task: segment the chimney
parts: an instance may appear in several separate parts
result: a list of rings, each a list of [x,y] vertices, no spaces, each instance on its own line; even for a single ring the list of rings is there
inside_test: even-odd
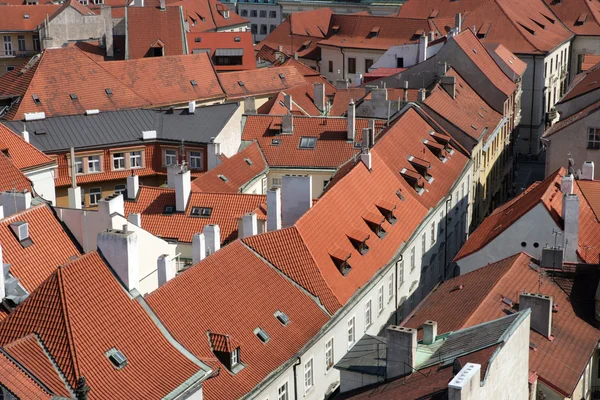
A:
[[[434,31],[430,31],[428,35],[428,41],[431,42],[435,40],[435,33]]]
[[[370,119],[369,122],[370,138],[372,135],[373,139],[374,139],[375,133],[375,125],[376,121],[374,119]],[[374,140],[371,143],[373,146],[374,144]]]
[[[398,326],[389,325],[386,330],[387,345],[386,368],[386,379],[392,379],[412,373],[416,363],[417,335],[417,330]]]
[[[267,231],[272,231],[281,229],[282,223],[281,198],[281,188],[275,188],[268,191],[267,194]]]
[[[110,7],[102,7],[100,11],[102,18],[104,22],[104,41],[106,52],[106,57],[110,58],[114,57],[114,45],[113,28],[112,13]]]
[[[369,149],[369,145],[370,135],[369,128],[363,128],[362,133],[362,141],[361,150],[365,151]]]
[[[527,308],[531,308],[531,328],[545,337],[550,338],[552,334],[552,319],[553,297],[540,294],[528,293],[525,292],[520,294],[519,301],[519,310],[524,310]]]
[[[278,51],[281,52],[283,52],[283,46],[281,45],[278,46]]]
[[[586,180],[594,180],[594,169],[595,169],[593,161],[585,161],[582,167],[582,170],[581,179]]]
[[[363,82],[363,74],[358,72],[354,74],[354,81],[353,86],[360,86]],[[367,70],[366,72],[368,72]]]
[[[127,199],[131,200],[135,200],[137,198],[139,191],[139,176],[135,175],[132,174],[127,177],[126,184],[126,189]]]
[[[24,123],[22,134],[24,140],[28,143],[30,142],[29,132],[26,129],[25,125]]]
[[[371,96],[374,107],[378,108],[385,107],[388,99],[387,93],[387,89],[385,88],[376,88],[378,89],[373,89],[371,92]]]
[[[461,13],[457,13],[455,17],[455,26],[457,29],[459,34],[462,30],[462,18]]]
[[[133,231],[128,231],[124,229],[123,231],[111,230],[99,233],[97,239],[97,246],[108,263],[129,291],[135,289],[139,289],[139,247],[137,233]]]
[[[166,0],[160,0],[160,10],[165,11],[166,9]]]
[[[242,224],[243,230],[239,236],[240,238],[244,238],[256,235],[258,234],[258,224],[257,217],[256,213],[253,212],[245,214],[242,218]]]
[[[144,0],[134,0],[134,6],[137,7],[144,7]]]
[[[417,63],[419,63],[424,62],[427,58],[427,52],[428,38],[427,38],[424,33],[419,39],[418,46],[418,56]]]
[[[174,177],[175,181],[176,201],[176,212],[185,212],[190,197],[191,189],[191,174],[189,170],[185,166],[181,166],[180,170]]]
[[[403,94],[403,101],[404,103],[408,103],[408,93],[409,85],[408,81],[404,81],[404,86],[403,84],[404,89]]]
[[[340,79],[336,80],[336,89],[348,89],[349,83],[348,85],[348,80],[344,79]]]
[[[196,102],[194,101],[190,101],[188,107],[189,114],[194,114],[195,112],[196,106]],[[164,0],[160,0],[162,1]]]
[[[282,223],[283,227],[288,227],[292,225],[307,211],[312,207],[312,176],[286,176],[288,175],[282,177],[282,190],[281,194],[282,202]]]
[[[257,113],[255,105],[255,98],[253,97],[247,97],[245,98],[244,99],[244,114],[249,115],[254,115]]]
[[[423,343],[426,344],[431,344],[435,342],[437,335],[437,323],[438,322],[429,320],[424,323],[422,328],[423,330]]]
[[[284,106],[290,111],[292,111],[292,97],[293,96],[285,94],[287,95],[284,95]]]
[[[221,245],[220,236],[220,229],[218,225],[214,224],[209,224],[204,226],[203,231],[204,236],[206,240],[205,242],[206,246],[206,254],[207,256],[219,250]]]
[[[297,60],[298,60],[299,57],[298,52],[294,52],[294,59]]]
[[[438,75],[441,77],[446,75],[447,71],[447,63],[444,61],[438,63]]]
[[[348,106],[347,119],[347,141],[354,142],[356,137],[356,129],[355,108],[355,104],[353,99],[351,99]]]
[[[314,91],[314,103],[317,108],[321,111],[325,111],[325,87],[324,83],[314,83],[313,87]]]
[[[103,214],[108,217],[114,214],[118,214],[122,216],[126,215],[125,214],[124,207],[124,202],[123,195],[115,193],[102,199],[98,202],[98,212]]]
[[[207,253],[206,252],[206,241],[204,233],[197,233],[193,235],[192,246],[192,261],[194,265],[199,262],[205,258]]]
[[[418,92],[418,101],[420,102],[424,102],[426,99],[426,90],[424,88],[420,88]]]
[[[481,398],[480,388],[481,390],[480,374],[481,364],[467,363],[453,378],[448,385],[448,400],[468,400]]]
[[[74,209],[81,209],[82,207],[82,196],[81,187],[69,187],[68,190],[68,202],[69,208]]]
[[[577,194],[563,194],[562,214],[564,225],[564,233],[563,237],[564,241],[564,261],[577,262],[578,260],[577,254],[578,246],[579,211],[580,204]]]
[[[175,189],[175,178],[177,174],[181,169],[181,166],[177,164],[173,164],[175,165],[171,165],[167,166],[167,187],[171,189]]]
[[[173,261],[170,255],[164,254],[158,257],[157,266],[158,284],[159,288],[161,286],[176,276],[176,269]]]
[[[455,88],[456,84],[456,78],[457,77],[444,75],[440,79],[440,83],[443,89],[455,100],[456,94]]]
[[[360,157],[361,160],[370,172],[372,169],[372,158],[370,150],[365,151],[367,152],[362,152],[360,156]]]
[[[568,174],[562,178],[561,183],[561,192],[564,194],[573,194],[573,189],[574,179],[572,175]]]
[[[285,134],[292,134],[293,132],[293,117],[291,113],[282,116],[282,133]]]
[[[141,228],[142,227],[141,222],[141,214],[139,213],[130,213],[128,216],[127,221],[136,226]]]
[[[4,206],[2,205],[0,205],[0,219],[4,219]],[[1,252],[0,255],[1,257]]]

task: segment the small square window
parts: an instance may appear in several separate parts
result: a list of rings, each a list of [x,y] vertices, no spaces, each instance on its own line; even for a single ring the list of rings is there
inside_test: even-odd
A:
[[[316,147],[317,138],[313,137],[301,137],[300,141],[299,148],[312,149]]]
[[[192,86],[197,86],[197,84],[196,80],[191,80],[190,83]]]
[[[168,215],[173,214],[175,209],[175,207],[171,205],[166,205],[163,210],[163,214]]]
[[[110,88],[106,88],[105,91],[105,93],[109,96],[111,96],[113,94],[111,89]]]
[[[279,146],[281,143],[281,139],[272,139],[271,142],[271,144],[275,146]]]
[[[70,94],[70,98],[73,100],[77,100],[78,98],[79,97],[75,94]]]
[[[212,214],[212,208],[202,207],[192,207],[191,213],[190,214],[191,216],[202,217],[210,217]]]
[[[93,205],[97,205],[99,201],[102,197],[102,192],[101,188],[91,188],[89,193],[90,205],[95,206]]]

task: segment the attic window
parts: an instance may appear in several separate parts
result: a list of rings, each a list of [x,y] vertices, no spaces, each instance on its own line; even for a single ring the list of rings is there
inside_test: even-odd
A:
[[[195,41],[196,43],[200,43],[201,41],[201,37],[195,37]]]
[[[285,79],[285,75],[283,73],[279,73],[279,78],[283,80]]]
[[[339,31],[340,27],[341,26],[336,25],[332,27],[333,32],[336,33]]]
[[[317,146],[316,145],[317,138],[313,137],[301,137],[299,145],[299,148],[304,149],[313,149]]]
[[[386,232],[383,227],[383,222],[387,219],[381,215],[374,213],[368,213],[363,219],[372,231],[380,238],[385,238]]]
[[[33,243],[29,235],[28,223],[23,221],[16,221],[9,225],[13,233],[23,248],[26,248],[33,244]]]
[[[105,93],[109,96],[111,96],[113,94],[111,89],[110,88],[106,88],[105,91]]]
[[[341,274],[345,276],[351,271],[351,267],[348,263],[348,259],[351,257],[351,253],[346,252],[338,247],[336,247],[331,251],[329,253],[331,258],[336,267]]]
[[[41,105],[41,101],[38,96],[37,94],[33,94],[32,97],[33,100],[36,105]]]
[[[276,311],[274,315],[280,323],[284,326],[288,325],[290,321],[289,317],[284,313],[278,310],[279,311]]]
[[[544,25],[536,20],[531,18],[530,18],[532,22],[533,22],[540,27],[540,28],[545,29],[545,25]]]
[[[117,348],[113,348],[111,349],[105,353],[107,357],[111,362],[117,369],[121,369],[125,367],[128,363],[127,359],[122,352],[116,349]]]
[[[249,165],[253,165],[252,159],[251,161],[249,158],[244,158],[244,161]]]
[[[238,85],[241,87],[244,87],[245,86],[243,81],[238,81]]]
[[[170,215],[174,213],[175,207],[171,205],[166,205],[163,210],[163,214],[166,215]]]
[[[28,14],[24,14],[23,18],[24,16],[24,19],[29,19],[30,17],[30,15]]]
[[[234,40],[234,42],[240,42],[241,40],[241,38],[239,37],[235,37]]]
[[[260,328],[256,328],[254,331],[254,333],[259,339],[263,344],[266,344],[270,339],[269,335],[262,329]]]
[[[430,167],[431,169],[431,164],[427,161],[413,156],[409,156],[408,160],[418,173],[426,180],[430,183],[433,183],[433,178],[429,172]]]
[[[79,97],[75,94],[71,94],[69,95],[72,101],[73,100],[77,100],[78,98]]]
[[[434,10],[430,13],[429,18],[436,18],[438,15],[439,11],[438,10]]]
[[[370,237],[370,235],[359,230],[354,229],[350,234],[346,235],[350,241],[355,249],[362,255],[364,255],[368,252],[369,248],[366,242]]]
[[[376,206],[380,212],[391,225],[392,225],[398,220],[395,216],[394,212],[396,208],[396,205],[390,202],[380,200]],[[402,196],[401,193],[400,196]]]
[[[196,80],[190,80],[190,84],[193,86],[197,86],[197,84]]]
[[[518,24],[529,33],[530,33],[530,34],[535,36],[535,31],[532,29],[520,23]]]
[[[421,175],[414,171],[403,168],[400,173],[405,179],[408,183],[412,185],[416,192],[420,195],[424,192],[424,183]]]
[[[300,49],[301,50],[305,50],[310,46],[312,42],[311,40],[308,40],[304,42],[303,43]]]
[[[586,22],[588,15],[587,13],[582,13],[575,22],[575,25],[582,25]]]
[[[368,36],[369,38],[373,38],[378,37],[379,33],[381,28],[378,26],[372,28]]]
[[[513,307],[514,305],[513,301],[509,298],[505,297],[502,297],[502,302],[510,307]]]
[[[34,132],[35,135],[43,135],[47,134],[47,131],[45,129],[39,128],[41,129],[36,129]]]
[[[354,148],[360,149],[362,146],[362,142],[354,142]]]
[[[281,139],[272,139],[271,144],[277,146],[279,146],[281,143]]]
[[[192,207],[192,209],[190,213],[191,216],[200,217],[204,217],[209,218],[212,214],[212,208],[202,207]]]

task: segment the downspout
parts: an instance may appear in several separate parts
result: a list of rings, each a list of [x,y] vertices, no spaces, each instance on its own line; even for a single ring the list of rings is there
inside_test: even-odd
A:
[[[451,205],[452,198],[452,194],[451,192],[448,199],[446,199],[445,208],[446,212],[445,213],[445,228],[444,257],[444,280],[446,279],[447,273],[447,267],[448,267],[447,263],[448,241],[448,206],[449,202]]]
[[[345,75],[345,55],[343,51],[343,48],[340,48],[340,49],[342,56],[342,79],[346,80]],[[334,83],[335,85],[335,82]]]
[[[533,81],[532,90],[531,109],[530,122],[529,153],[531,154],[532,147],[533,130],[534,100],[535,93],[536,73],[536,58],[534,54],[533,59]],[[542,108],[545,109],[545,103]]]
[[[294,400],[298,400],[297,380],[297,378],[296,367],[300,365],[301,363],[301,359],[299,356],[297,359],[297,362],[293,364],[293,369],[294,389]]]
[[[395,298],[396,310],[394,314],[395,314],[395,325],[399,325],[398,312],[398,306],[399,308],[398,301],[398,283],[399,279],[398,270],[398,262],[402,262],[403,260],[403,255],[400,255],[399,259],[396,260],[395,267]]]

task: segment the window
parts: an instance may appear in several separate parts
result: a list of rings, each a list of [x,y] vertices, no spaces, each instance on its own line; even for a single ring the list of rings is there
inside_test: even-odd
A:
[[[286,382],[278,388],[278,397],[277,395],[278,400],[288,400],[288,383]]]
[[[134,152],[130,152],[130,168],[141,168],[142,166],[141,155],[141,151],[132,151]]]
[[[323,190],[325,190],[330,181],[331,180],[324,180],[323,183]]]
[[[316,145],[317,138],[313,137],[301,137],[299,148],[309,149],[313,149],[317,146]]]
[[[260,27],[260,34],[262,35],[266,35],[267,33],[267,25],[265,24],[261,24]]]
[[[328,371],[333,367],[334,363],[334,338],[331,338],[325,345],[325,353],[326,371]]]
[[[365,73],[369,71],[369,69],[373,64],[373,59],[365,59],[365,69],[364,71]]]
[[[393,298],[394,278],[394,274],[392,273],[388,279],[388,304]]]
[[[165,150],[165,166],[174,165],[178,164],[177,163],[177,151],[175,150]]]
[[[414,270],[416,266],[415,259],[416,259],[415,252],[415,247],[411,248],[411,272],[414,271]]]
[[[15,67],[13,66],[6,66],[6,72],[9,72],[15,69]]]
[[[241,10],[241,16],[243,17],[247,17],[248,15],[248,11],[244,9],[245,10]]]
[[[251,10],[251,17],[256,18],[258,14],[257,10]]]
[[[118,184],[120,185],[115,185],[115,193],[120,194],[124,194],[126,191],[126,185],[124,184]]]
[[[378,316],[383,311],[384,305],[384,299],[383,301],[384,295],[384,289],[382,285],[378,290]]]
[[[83,161],[82,157],[75,157],[75,168],[76,174],[83,174],[84,172],[83,165]]]
[[[355,317],[350,318],[347,323],[348,345],[348,351],[354,345],[355,341]]]
[[[272,186],[275,187],[281,187],[282,183],[282,178],[274,178],[276,177],[272,178]]]
[[[4,47],[4,55],[7,56],[11,56],[13,55],[12,44],[12,37],[10,36],[5,36],[3,37]]]
[[[201,152],[192,152],[194,151],[190,152],[190,167],[193,169],[203,169],[202,154]]]
[[[125,154],[123,153],[114,153],[113,156],[113,169],[117,170],[124,169],[125,169]]]
[[[271,24],[269,29],[269,33],[273,32],[276,28],[276,25]]]
[[[40,49],[39,37],[36,35],[34,35],[33,38],[33,46],[35,51],[39,51]]]
[[[421,239],[422,245],[422,256],[424,256],[426,252],[426,233],[423,233],[422,236],[422,241]]]
[[[266,18],[267,14],[266,10],[260,10],[260,14],[259,12],[260,18]]]
[[[25,36],[23,35],[18,35],[18,47],[19,51],[26,51],[26,47]]]
[[[588,149],[600,149],[600,129],[596,128],[591,128],[589,129],[588,138]]]
[[[253,34],[257,34],[258,30],[257,29],[257,25],[255,24],[251,24],[251,33]]]
[[[435,221],[431,223],[431,241],[432,245],[434,244],[436,239],[435,240],[436,234],[435,236],[436,230],[436,226]]]
[[[402,258],[401,260],[397,262],[398,266],[398,286],[399,288],[403,285],[404,281],[404,261]]]
[[[100,164],[100,156],[89,156],[88,159],[88,173],[100,172],[101,171]]]
[[[239,363],[239,348],[235,348],[231,353],[231,369]]]
[[[404,61],[402,57],[400,57],[396,59],[397,63],[396,68],[403,68],[404,66]]]
[[[309,391],[313,387],[314,383],[313,378],[313,359],[310,359],[304,366],[304,385],[305,393]]]
[[[371,304],[371,300],[368,300],[366,304],[365,305],[365,328],[367,328],[371,326],[372,322],[372,315]]]
[[[348,73],[352,74],[356,73],[356,58],[349,57],[348,60]]]
[[[269,11],[269,18],[277,18],[277,14],[276,11]]]
[[[102,196],[102,193],[101,188],[91,188],[89,192],[89,201],[90,205],[97,205]]]
[[[328,71],[329,73],[333,73],[333,63],[332,61],[328,61]]]

